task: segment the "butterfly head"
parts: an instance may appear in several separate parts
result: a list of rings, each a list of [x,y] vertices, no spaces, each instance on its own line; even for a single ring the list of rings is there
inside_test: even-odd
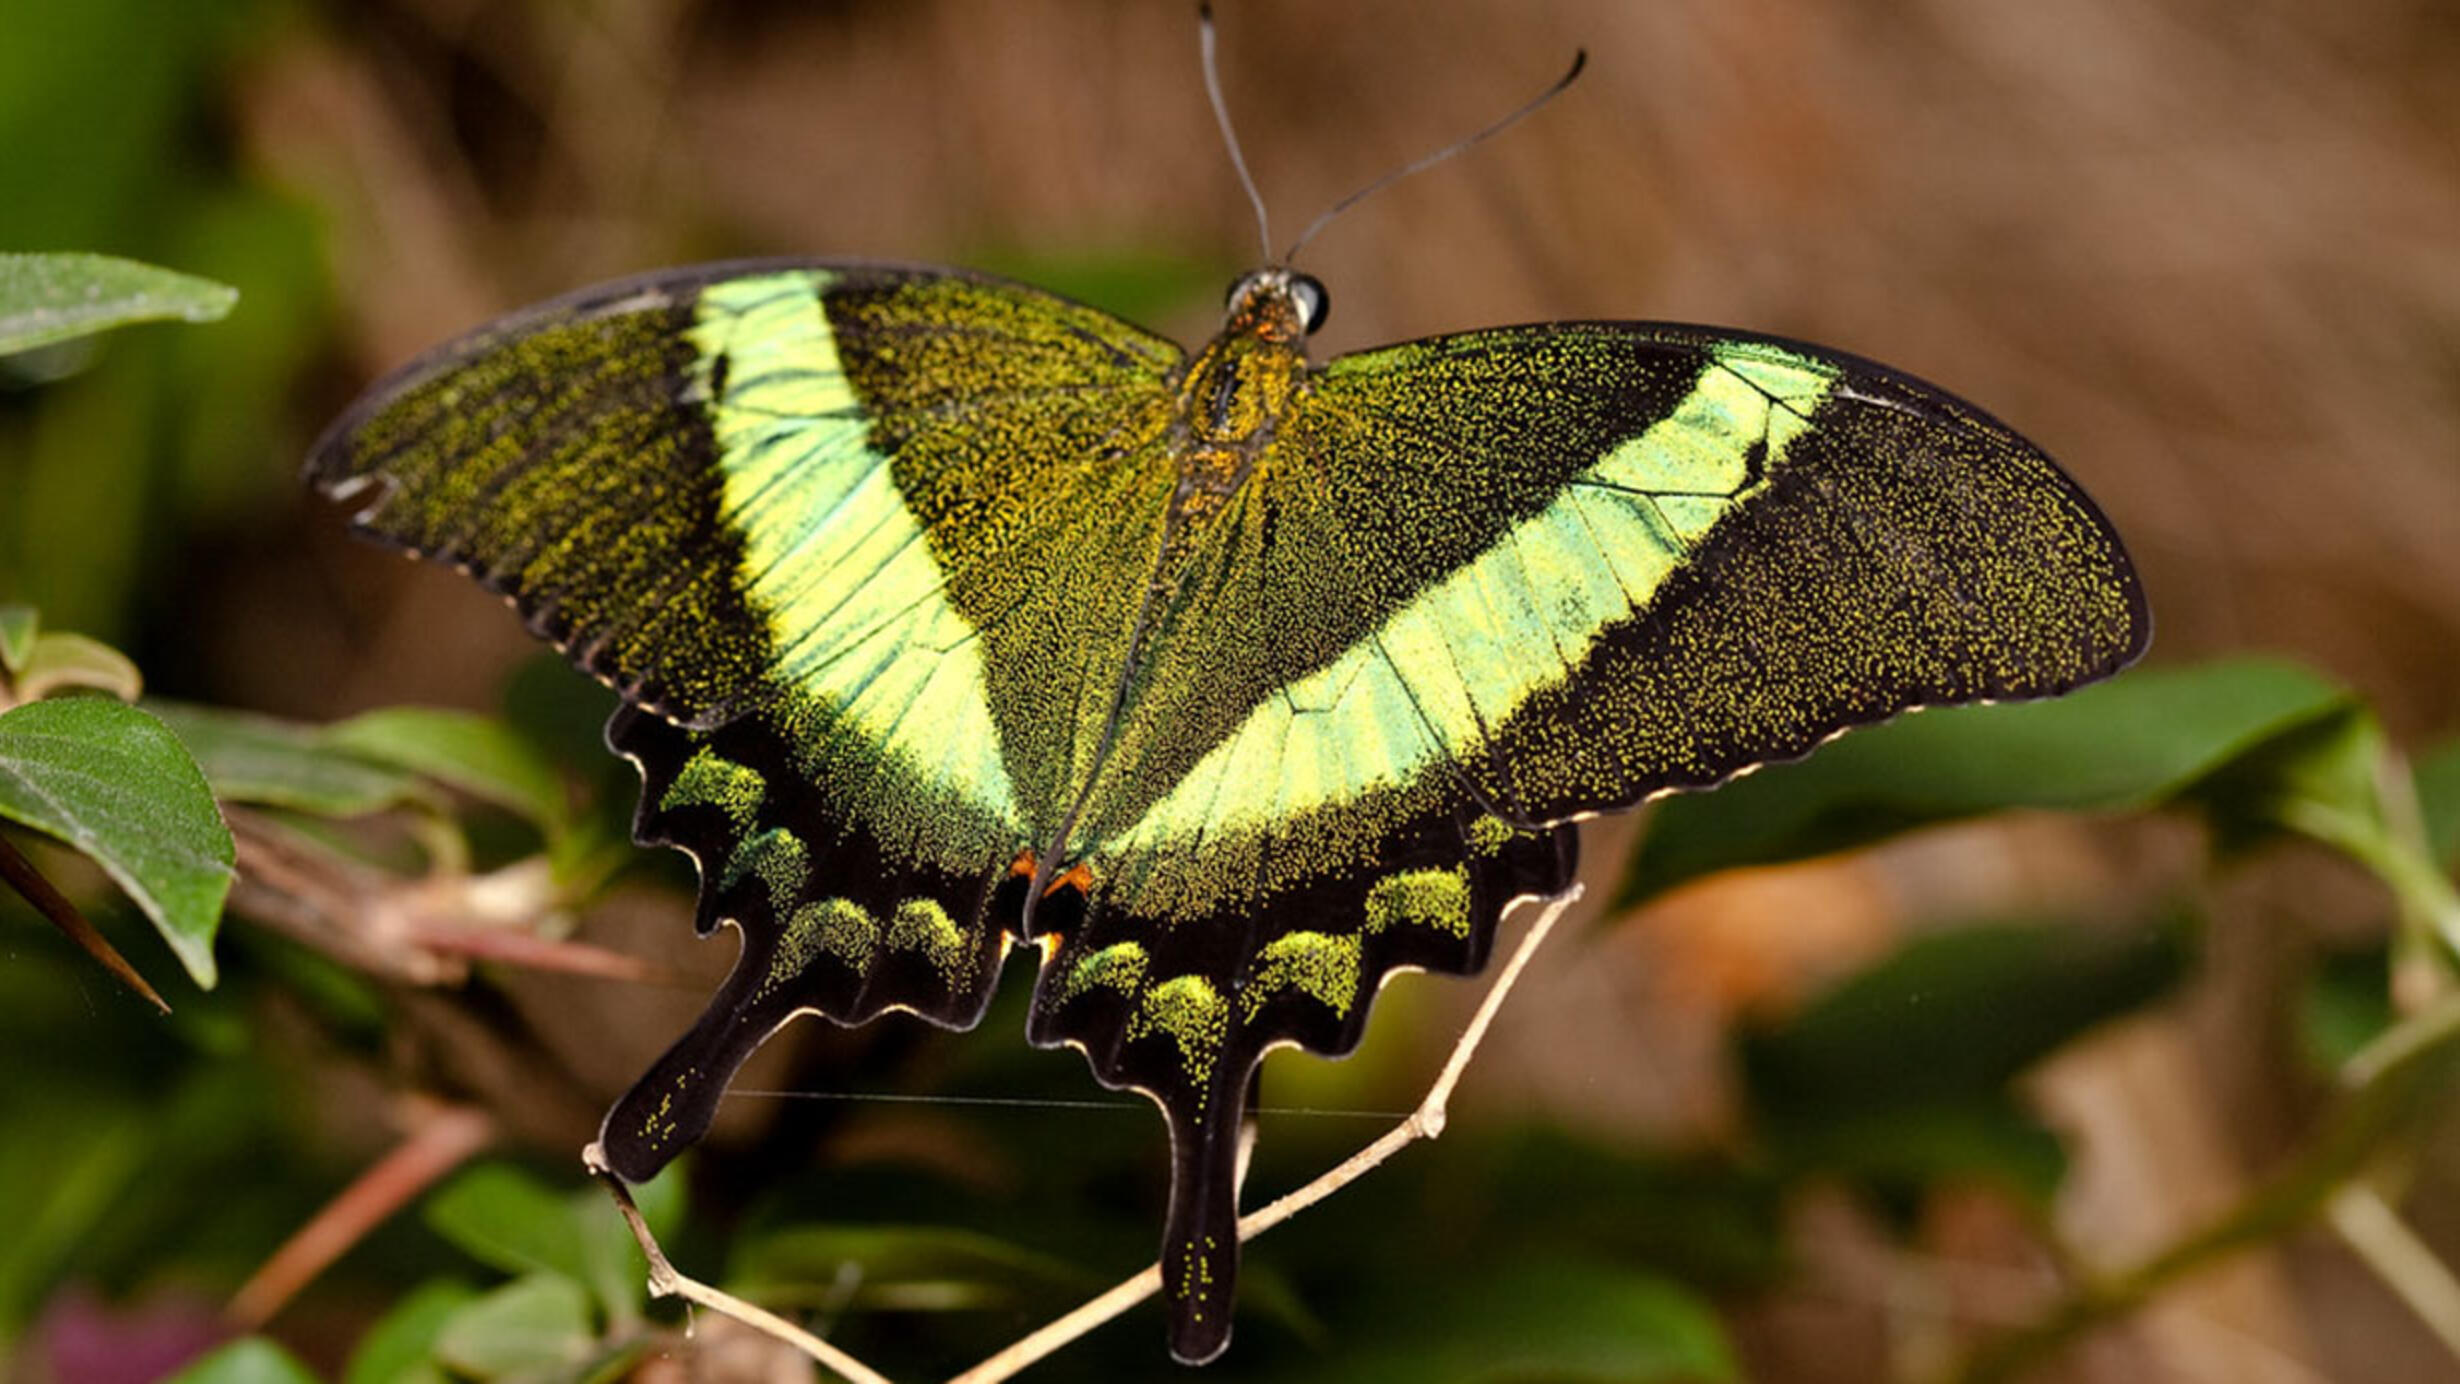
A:
[[[1278,266],[1257,269],[1236,280],[1227,292],[1225,307],[1225,335],[1252,335],[1277,344],[1294,343],[1321,328],[1329,312],[1329,298],[1321,282],[1309,274]]]

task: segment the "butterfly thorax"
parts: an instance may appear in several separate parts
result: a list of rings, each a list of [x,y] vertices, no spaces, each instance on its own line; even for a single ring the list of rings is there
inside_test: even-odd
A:
[[[1173,428],[1178,443],[1179,481],[1172,503],[1173,527],[1200,527],[1240,487],[1273,440],[1279,423],[1305,386],[1307,318],[1285,272],[1268,270],[1249,275],[1233,288],[1223,331],[1190,362],[1178,385]]]

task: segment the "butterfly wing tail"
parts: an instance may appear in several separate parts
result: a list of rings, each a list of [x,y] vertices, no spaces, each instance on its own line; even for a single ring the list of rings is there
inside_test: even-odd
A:
[[[773,969],[770,957],[754,955],[747,933],[747,946],[732,975],[697,1022],[609,1109],[596,1140],[604,1166],[628,1182],[644,1182],[706,1134],[734,1074],[762,1043],[797,1012],[785,994],[760,995],[760,986]]]
[[[1175,1357],[1187,1364],[1210,1360],[1228,1344],[1239,1253],[1237,1200],[1246,1098],[1264,1053],[1284,1043],[1335,1057],[1353,1050],[1363,1033],[1369,1008],[1385,977],[1401,968],[1467,975],[1484,965],[1499,917],[1517,898],[1558,893],[1573,877],[1575,835],[1570,827],[1515,833],[1466,802],[1445,801],[1392,822],[1390,831],[1352,868],[1227,903],[1199,918],[1166,916],[1139,894],[1135,861],[1093,862],[1091,891],[1047,898],[1035,925],[1060,940],[1043,966],[1027,1036],[1041,1046],[1078,1046],[1105,1085],[1142,1090],[1160,1105],[1172,1135],[1172,1182],[1160,1265]]]
[[[989,1001],[1017,914],[1024,883],[991,857],[968,875],[913,860],[853,818],[827,812],[780,731],[761,714],[709,731],[692,731],[635,708],[623,708],[609,721],[608,743],[640,766],[644,782],[636,839],[686,850],[701,867],[699,931],[735,924],[743,948],[733,971],[702,1016],[613,1107],[600,1132],[601,1157],[627,1181],[647,1178],[706,1132],[734,1073],[766,1039],[799,1014],[817,1013],[849,1026],[896,1007],[948,1028],[972,1027]]]

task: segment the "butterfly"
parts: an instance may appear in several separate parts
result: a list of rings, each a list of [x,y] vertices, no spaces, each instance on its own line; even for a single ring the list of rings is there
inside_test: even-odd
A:
[[[2151,627],[2139,582],[2109,522],[2039,449],[1970,404],[1876,363],[1771,336],[1642,322],[1557,322],[1447,335],[1311,363],[1304,345],[1329,308],[1318,280],[1271,266],[1233,284],[1220,334],[1195,353],[1092,308],[1014,282],[941,268],[767,260],[686,268],[590,289],[485,326],[374,385],[315,446],[307,474],[370,535],[460,567],[511,600],[534,631],[622,694],[607,740],[642,772],[637,838],[690,852],[701,867],[697,928],[738,927],[742,956],[702,1017],[610,1111],[599,1144],[613,1172],[643,1180],[704,1133],[731,1074],[767,1036],[801,1013],[852,1025],[896,1009],[957,1029],[977,1022],[1011,947],[1040,951],[1027,1038],[1081,1049],[1102,1084],[1150,1094],[1168,1122],[1173,1173],[1162,1260],[1175,1356],[1210,1359],[1230,1335],[1241,1109],[1261,1057],[1277,1044],[1337,1055],[1357,1044],[1378,987],[1395,970],[1477,971],[1508,906],[1570,885],[1578,819],[1720,780],[1914,706],[2057,695],[2137,657]]]

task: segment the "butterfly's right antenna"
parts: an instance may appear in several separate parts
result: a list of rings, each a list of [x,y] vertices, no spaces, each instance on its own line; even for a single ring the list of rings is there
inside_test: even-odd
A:
[[[1217,69],[1215,28],[1209,0],[1199,0],[1200,45],[1203,73],[1209,98],[1231,160],[1255,211],[1265,262],[1271,262],[1272,244],[1266,207],[1248,168],[1226,107]]]
[[[1327,225],[1352,206],[1400,180],[1431,167],[1469,149],[1527,117],[1569,88],[1584,70],[1587,52],[1578,49],[1568,70],[1543,92],[1494,122],[1472,134],[1389,173],[1340,199],[1312,222],[1277,263],[1291,264],[1300,249]]]

